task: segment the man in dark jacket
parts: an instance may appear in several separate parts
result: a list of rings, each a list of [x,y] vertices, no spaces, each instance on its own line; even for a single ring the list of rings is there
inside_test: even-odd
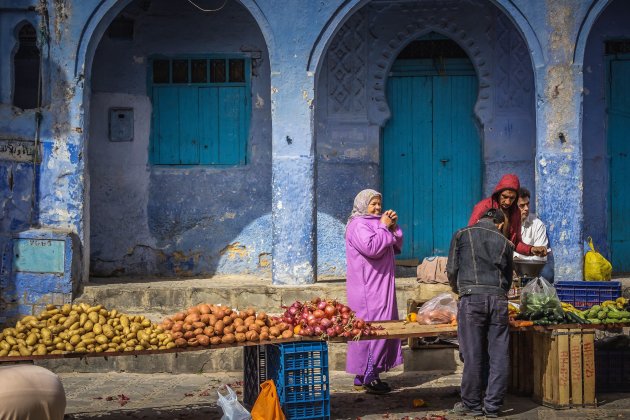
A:
[[[501,179],[496,186],[491,196],[482,200],[474,206],[474,207],[467,226],[473,226],[481,217],[484,212],[489,208],[499,209],[505,214],[506,218],[505,222],[502,226],[501,230],[505,236],[514,244],[518,253],[529,256],[531,255],[546,256],[548,248],[540,246],[531,246],[522,242],[521,231],[521,215],[520,210],[517,205],[518,193],[520,186],[520,182],[517,176],[513,174],[506,174]]]
[[[456,232],[451,242],[447,266],[447,276],[453,291],[460,296],[458,312],[458,338],[464,365],[461,387],[461,402],[455,405],[454,413],[462,415],[497,417],[507,389],[509,370],[509,333],[507,293],[511,286],[512,278],[514,245],[501,233],[506,220],[503,212],[499,209],[491,208],[483,212],[479,221],[473,226],[462,229]],[[485,390],[486,394],[482,403],[482,393],[486,380],[485,366],[489,366],[489,374]]]

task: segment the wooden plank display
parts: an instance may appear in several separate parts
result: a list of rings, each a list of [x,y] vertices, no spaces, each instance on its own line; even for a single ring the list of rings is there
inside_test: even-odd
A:
[[[526,331],[512,331],[510,335],[510,358],[511,366],[510,371],[511,375],[509,383],[509,392],[518,395],[524,395],[531,396],[533,391],[533,382],[532,378],[533,364],[533,344],[534,334]]]
[[[533,380],[532,395],[534,400],[539,402],[543,405],[558,409],[595,406],[594,332],[593,330],[573,329],[560,329],[544,332],[531,332],[534,336],[533,354],[535,355],[533,365]]]

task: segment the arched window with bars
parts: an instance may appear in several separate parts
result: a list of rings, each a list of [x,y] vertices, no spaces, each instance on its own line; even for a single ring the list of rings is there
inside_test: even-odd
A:
[[[29,23],[24,23],[18,31],[18,47],[13,58],[14,74],[13,105],[23,109],[32,109],[37,108],[41,100],[40,50],[37,45],[37,36],[35,28]]]

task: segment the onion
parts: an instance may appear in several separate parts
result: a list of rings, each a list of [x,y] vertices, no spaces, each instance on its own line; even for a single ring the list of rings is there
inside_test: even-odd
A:
[[[313,332],[313,328],[309,326],[306,326],[300,330],[300,335],[307,336],[312,336],[314,331]]]
[[[313,316],[318,319],[320,319],[324,317],[325,316],[325,312],[319,309],[318,309],[313,312]]]
[[[321,326],[317,325],[313,328],[313,330],[315,335],[322,335],[324,331]]]
[[[321,324],[322,328],[326,328],[326,329],[332,326],[332,322],[330,319],[326,318],[322,318],[320,321],[320,326]]]
[[[299,311],[299,310],[296,306],[292,306],[286,311],[292,316],[296,315]]]
[[[341,309],[340,312],[345,313],[350,313],[351,311],[352,310],[348,307],[344,305]]]
[[[365,327],[365,323],[362,319],[358,318],[359,319],[356,319],[354,323],[354,327],[357,329],[362,329]]]
[[[329,319],[337,313],[337,309],[333,306],[331,305],[327,305],[324,309],[325,314]]]
[[[322,301],[317,304],[317,308],[321,310],[324,310],[327,305],[327,302],[326,301]]]
[[[353,328],[351,331],[351,335],[354,337],[359,336],[361,334],[361,330],[357,328]]]
[[[337,334],[336,329],[331,327],[326,329],[326,334],[330,337],[335,337]]]
[[[317,304],[322,300],[318,297],[313,298],[311,301],[313,304]]]
[[[340,325],[338,325],[334,327],[335,331],[337,335],[341,335],[344,331],[343,327]]]

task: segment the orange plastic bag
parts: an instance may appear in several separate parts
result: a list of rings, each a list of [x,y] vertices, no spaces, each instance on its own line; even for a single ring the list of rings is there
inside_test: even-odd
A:
[[[279,399],[275,385],[273,380],[267,380],[260,385],[261,389],[260,393],[251,411],[252,420],[287,420],[281,408]]]

